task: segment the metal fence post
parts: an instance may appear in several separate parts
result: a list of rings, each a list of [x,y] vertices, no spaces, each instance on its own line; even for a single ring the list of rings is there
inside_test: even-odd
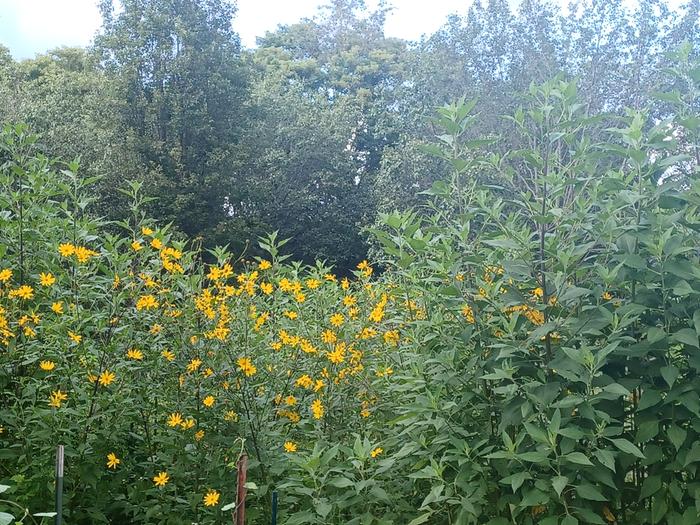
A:
[[[63,484],[64,470],[64,445],[57,445],[56,460],[55,483],[55,525],[62,525]]]

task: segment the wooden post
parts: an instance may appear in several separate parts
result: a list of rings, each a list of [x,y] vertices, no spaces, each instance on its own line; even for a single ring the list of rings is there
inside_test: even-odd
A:
[[[271,525],[277,525],[277,517],[278,497],[278,493],[276,490],[272,492],[272,518]]]
[[[238,461],[237,468],[237,495],[236,518],[236,525],[245,525],[245,507],[246,489],[245,487],[247,475],[247,455],[243,454]]]
[[[55,487],[55,525],[62,525],[62,508],[64,465],[64,445],[58,445],[56,455]]]

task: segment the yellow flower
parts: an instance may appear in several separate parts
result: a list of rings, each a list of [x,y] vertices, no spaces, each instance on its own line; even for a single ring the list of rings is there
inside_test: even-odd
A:
[[[219,503],[220,493],[214,489],[210,489],[204,497],[204,506],[215,506]]]
[[[119,464],[121,463],[121,461],[116,455],[113,451],[107,455],[107,467],[109,468],[116,469]]]
[[[339,313],[334,313],[330,318],[330,324],[334,326],[335,327],[340,327],[344,323],[345,319],[343,315]]]
[[[296,292],[294,295],[295,300],[299,303],[301,303],[305,302],[306,298],[305,294],[304,294],[300,292]]]
[[[311,406],[311,410],[315,419],[320,419],[323,417],[324,413],[324,408],[320,400],[318,399],[317,399],[312,402]]]
[[[465,304],[461,309],[461,313],[468,323],[473,324],[474,324],[475,320],[473,309],[472,310],[471,306]]]
[[[82,340],[82,335],[77,334],[71,331],[68,331],[68,335],[71,340],[76,344],[79,344]]]
[[[185,430],[187,430],[195,426],[195,421],[193,418],[189,417],[180,423],[180,427]]]
[[[372,274],[373,270],[368,261],[364,260],[357,265],[357,269],[360,270],[365,277],[369,277]]]
[[[313,385],[313,380],[306,374],[305,374],[301,376],[295,381],[295,386],[305,388],[311,388]]]
[[[270,295],[273,291],[273,285],[270,283],[260,283],[260,288],[263,293],[267,295]]]
[[[298,315],[299,314],[295,311],[285,311],[284,314],[287,317],[292,320],[293,320],[297,319]]]
[[[322,341],[327,344],[332,344],[336,342],[337,338],[336,334],[332,331],[330,330],[326,330],[322,332],[321,337]]]
[[[144,354],[138,349],[134,348],[127,350],[127,358],[129,358],[135,360],[142,360],[144,356]]]
[[[162,325],[161,325],[157,323],[155,324],[153,324],[149,330],[149,333],[153,335],[155,335],[159,334],[162,330]]]
[[[284,443],[284,450],[289,453],[293,453],[297,451],[297,444],[291,441],[288,441]]]
[[[160,472],[159,474],[153,477],[153,481],[156,486],[158,487],[162,487],[166,485],[168,483],[169,479],[169,475],[165,472]]]
[[[285,404],[288,406],[292,406],[296,405],[297,401],[297,399],[292,395],[288,395],[285,399]]]
[[[139,298],[136,305],[137,310],[149,309],[153,309],[158,308],[159,304],[156,299],[153,295],[147,294],[149,295],[144,295]]]
[[[54,313],[59,314],[63,314],[64,310],[63,309],[63,305],[62,301],[57,301],[52,304],[51,309]]]
[[[54,391],[50,394],[49,402],[49,406],[55,408],[61,408],[62,402],[67,400],[68,396],[60,390]]]
[[[395,330],[384,332],[383,337],[385,343],[390,345],[397,346],[399,342],[400,338],[399,331]]]
[[[169,350],[164,350],[161,352],[161,356],[165,358],[166,360],[171,362],[174,361],[175,357],[175,353]]]
[[[45,360],[40,362],[40,368],[44,371],[52,371],[55,367],[55,363],[49,360]]]
[[[74,245],[70,243],[63,243],[59,245],[58,250],[59,254],[63,257],[68,257],[74,254],[76,249]]]
[[[150,228],[146,226],[143,226],[141,230],[143,235],[149,236],[153,235],[154,231]]]
[[[163,247],[162,241],[156,238],[152,239],[150,244],[154,249],[159,250]]]
[[[215,403],[215,399],[212,395],[208,395],[208,396],[204,398],[203,403],[205,406],[211,408]]]
[[[12,276],[13,272],[11,269],[7,268],[0,271],[0,282],[7,282]]]
[[[203,438],[205,434],[204,430],[198,430],[195,434],[195,436],[194,436],[197,441],[199,441]]]
[[[142,243],[140,241],[136,240],[135,240],[131,243],[131,247],[134,251],[138,251],[142,249],[143,247]]]
[[[247,377],[253,376],[257,371],[256,367],[253,364],[250,358],[246,357],[242,357],[237,360],[238,369]]]
[[[355,305],[357,303],[357,299],[354,296],[350,295],[345,295],[343,299],[343,305],[347,307],[351,307]]]
[[[375,458],[381,454],[383,453],[383,449],[380,447],[376,447],[378,448],[374,448],[370,453],[371,458]]]
[[[613,297],[613,295],[608,291],[607,291],[601,295],[602,299],[607,300],[611,300]]]
[[[194,372],[201,366],[202,362],[199,358],[193,358],[187,366],[187,372],[192,373]]]
[[[272,265],[269,261],[265,260],[261,260],[258,265],[259,270],[267,270],[271,268],[273,266]]]
[[[182,422],[183,421],[182,416],[181,414],[176,412],[171,414],[170,415],[167,422],[168,426],[172,428],[179,426]]]
[[[99,383],[103,386],[108,386],[113,382],[116,377],[115,373],[105,370],[100,374],[99,379]]]
[[[34,291],[32,287],[27,285],[23,285],[18,288],[9,292],[8,296],[11,298],[19,297],[19,298],[27,300],[32,299],[34,295]]]
[[[345,361],[346,344],[343,342],[339,342],[335,347],[333,351],[327,352],[326,357],[334,364],[340,364]]]
[[[80,246],[74,248],[74,253],[79,263],[83,263],[87,262],[90,258],[98,255],[98,253],[85,247]]]
[[[312,289],[310,290],[316,289],[320,286],[321,282],[316,279],[308,279],[307,278],[306,283],[307,288]]]
[[[40,280],[40,284],[43,286],[47,286],[45,287],[51,286],[56,282],[56,278],[50,273],[43,273],[43,272],[39,274]]]
[[[228,410],[224,415],[224,420],[229,421],[238,421],[238,415],[235,411],[231,410]]]

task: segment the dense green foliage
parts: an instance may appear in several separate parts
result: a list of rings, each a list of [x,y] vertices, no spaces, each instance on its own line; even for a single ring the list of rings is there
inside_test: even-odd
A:
[[[668,90],[657,94],[665,119],[632,108],[616,119],[591,113],[572,82],[559,77],[530,86],[522,105],[504,119],[506,142],[479,136],[478,102],[461,102],[441,107],[435,120],[438,141],[421,148],[447,168],[448,177],[430,185],[421,208],[384,214],[372,232],[385,273],[377,277],[368,262],[359,263],[351,279],[340,279],[323,265],[286,264],[275,234],[259,241],[266,258],[244,261],[239,253],[215,248],[204,263],[199,239],[189,240],[144,218],[142,184],[135,181],[125,193],[131,216],[105,230],[107,225],[87,214],[91,181],[79,176],[77,162],[66,166],[37,154],[36,138],[21,126],[7,127],[2,136],[0,240],[0,417],[0,482],[11,499],[34,510],[47,510],[55,444],[67,445],[66,508],[71,523],[222,523],[234,497],[235,461],[244,450],[250,457],[249,522],[268,523],[271,490],[281,493],[282,524],[525,524],[564,525],[612,523],[690,525],[700,520],[697,473],[700,462],[700,286],[698,153],[700,66],[687,43],[669,57]]]
[[[206,247],[222,244],[257,254],[256,236],[275,230],[292,239],[287,247],[294,256],[308,262],[323,258],[345,273],[366,254],[369,244],[364,228],[375,224],[379,213],[423,202],[420,192],[447,175],[445,164],[428,159],[418,147],[436,131],[429,120],[434,108],[463,96],[479,99],[480,135],[499,136],[501,152],[522,147],[500,116],[514,113],[531,82],[540,83],[558,73],[577,79],[580,99],[590,113],[624,114],[624,108],[649,109],[652,116],[662,119],[667,108],[652,95],[662,87],[668,54],[686,40],[700,49],[700,3],[689,0],[679,9],[670,10],[663,0],[642,0],[631,10],[622,1],[578,0],[565,13],[544,0],[525,0],[514,10],[506,0],[475,2],[465,13],[452,16],[439,31],[414,43],[384,36],[387,7],[368,10],[362,0],[332,0],[316,17],[270,31],[254,49],[242,49],[230,22],[235,15],[235,3],[224,0],[128,0],[116,11],[113,0],[100,1],[104,24],[90,49],[60,49],[30,60],[15,62],[6,50],[0,50],[0,122],[28,121],[48,155],[71,159],[80,156],[83,174],[99,177],[93,210],[110,220],[128,217],[128,202],[114,190],[125,179],[142,179],[146,195],[159,197],[149,205],[148,213],[190,235],[201,236]]]

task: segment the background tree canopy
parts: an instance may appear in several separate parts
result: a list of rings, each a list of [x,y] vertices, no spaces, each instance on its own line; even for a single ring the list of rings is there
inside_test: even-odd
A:
[[[345,271],[364,257],[369,247],[362,229],[376,223],[378,214],[421,202],[421,193],[446,176],[448,164],[428,157],[420,147],[436,131],[430,118],[435,107],[462,96],[478,99],[479,136],[500,137],[499,149],[519,148],[519,139],[499,115],[515,113],[528,86],[560,73],[577,81],[579,97],[590,114],[602,113],[611,121],[627,107],[644,108],[661,119],[669,102],[652,96],[664,87],[663,72],[671,63],[667,55],[686,40],[700,50],[700,0],[690,0],[674,11],[662,0],[642,0],[631,10],[620,0],[583,0],[571,3],[566,14],[549,1],[523,0],[514,11],[507,0],[475,1],[465,13],[452,15],[438,32],[413,43],[383,35],[388,4],[371,11],[362,0],[332,0],[313,17],[269,32],[254,49],[243,49],[230,23],[236,13],[235,3],[224,0],[124,0],[116,11],[113,0],[100,1],[103,25],[90,49],[62,48],[20,63],[12,59],[7,49],[0,47],[0,122],[25,121],[40,134],[45,152],[68,159],[80,157],[82,173],[101,178],[92,205],[106,219],[122,219],[129,209],[117,189],[128,179],[141,180],[152,198],[149,213],[190,235],[199,236],[207,248],[223,243],[252,255],[258,235],[275,230],[292,239],[286,248],[297,258],[310,262],[319,257]]]

